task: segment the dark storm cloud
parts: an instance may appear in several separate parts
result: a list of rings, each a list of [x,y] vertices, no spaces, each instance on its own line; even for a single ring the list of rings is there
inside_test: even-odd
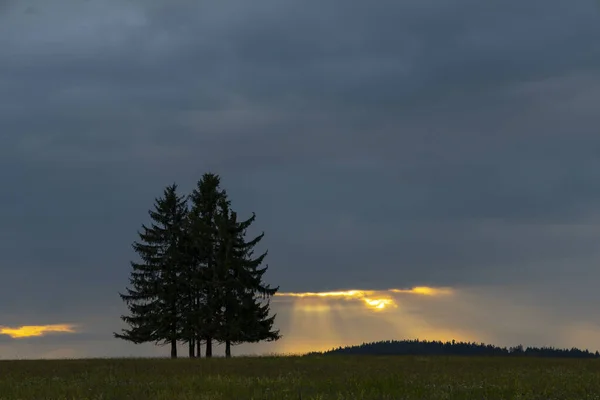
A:
[[[218,171],[241,213],[258,212],[257,229],[266,231],[265,245],[270,249],[270,279],[290,291],[393,286],[500,283],[560,276],[568,267],[585,272],[600,259],[594,245],[600,240],[596,222],[600,197],[598,114],[596,108],[600,95],[600,6],[598,2],[530,1],[380,1],[373,3],[328,0],[313,3],[284,1],[235,2],[204,5],[189,1],[101,2],[91,1],[78,3],[0,2],[0,178],[5,188],[0,195],[1,324],[41,324],[64,320],[63,315],[83,320],[92,313],[120,315],[117,293],[127,282],[131,242],[163,186],[177,180],[187,192],[204,171]]]

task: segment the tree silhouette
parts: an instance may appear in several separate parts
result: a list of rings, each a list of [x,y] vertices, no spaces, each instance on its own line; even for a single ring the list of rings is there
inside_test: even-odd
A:
[[[173,184],[164,190],[163,197],[155,200],[155,208],[148,212],[153,222],[150,227],[142,225],[142,232],[138,232],[141,241],[133,244],[134,251],[141,257],[141,262],[131,262],[132,270],[130,280],[131,287],[126,289],[126,294],[119,295],[127,304],[131,315],[121,317],[131,328],[123,329],[121,334],[114,333],[115,337],[136,343],[153,342],[160,344],[171,343],[171,358],[177,358],[177,342],[180,337],[181,326],[179,317],[180,311],[180,277],[186,262],[186,253],[183,245],[186,235],[187,206],[184,197],[177,195],[177,185]]]

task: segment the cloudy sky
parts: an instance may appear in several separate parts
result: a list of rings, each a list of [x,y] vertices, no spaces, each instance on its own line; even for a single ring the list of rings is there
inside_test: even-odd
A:
[[[234,354],[315,350],[372,340],[412,338],[474,340],[504,345],[523,344],[600,349],[600,159],[600,2],[596,0],[382,0],[369,2],[354,0],[237,0],[214,2],[167,0],[0,0],[0,249],[0,358],[166,355],[169,349],[133,345],[111,338],[122,326],[119,316],[126,311],[117,294],[127,286],[131,245],[154,200],[174,180],[188,192],[205,171],[219,173],[236,209],[242,214],[257,213],[256,229],[265,231],[270,269],[266,279],[286,293],[324,292],[353,289],[371,291],[353,296],[282,296],[273,300],[282,341],[234,348]],[[20,327],[66,325],[74,330],[19,338]],[[373,310],[367,300],[389,299],[389,307]],[[430,286],[431,291],[388,291]]]

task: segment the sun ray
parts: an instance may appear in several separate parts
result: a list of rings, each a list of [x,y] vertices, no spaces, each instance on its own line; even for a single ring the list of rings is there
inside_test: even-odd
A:
[[[391,338],[415,338],[433,340],[470,339],[476,337],[471,333],[445,327],[433,320],[428,319],[421,311],[423,304],[433,305],[426,298],[434,300],[438,296],[440,301],[447,303],[441,297],[447,296],[456,298],[457,294],[454,289],[446,287],[436,287],[418,286],[412,288],[380,290],[351,289],[322,292],[283,292],[276,294],[274,301],[282,306],[287,302],[290,309],[289,332],[284,333],[286,340],[281,342],[276,346],[279,351],[296,353],[307,351],[320,351],[339,346],[350,345],[363,341],[387,340]]]
[[[335,328],[332,321],[332,317],[340,308],[329,304],[323,298],[318,298],[296,299],[291,304],[290,322],[289,326],[293,328],[286,335],[286,340],[277,346],[279,352],[289,354],[301,353],[309,351],[328,349],[328,345],[338,343],[340,338],[338,332]]]

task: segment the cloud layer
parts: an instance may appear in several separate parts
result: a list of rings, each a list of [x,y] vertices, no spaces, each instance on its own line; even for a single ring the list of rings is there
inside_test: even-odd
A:
[[[332,0],[311,2],[259,0],[250,5],[240,0],[206,4],[184,0],[53,2],[24,0],[0,2],[0,180],[5,185],[0,195],[0,326],[52,325],[68,320],[101,337],[76,350],[55,354],[154,354],[155,348],[133,348],[109,338],[124,308],[116,295],[127,283],[132,242],[155,197],[173,180],[189,191],[204,171],[219,172],[240,214],[257,213],[256,230],[265,230],[270,269],[266,278],[286,292],[319,292],[361,287],[371,290],[413,286],[491,288],[507,298],[513,287],[549,301],[535,308],[580,325],[580,333],[555,339],[586,343],[598,320],[589,305],[600,301],[591,284],[598,281],[600,229],[599,115],[600,85],[600,4],[594,0],[573,3],[555,0],[509,1],[440,0],[359,2]],[[488,337],[513,338],[508,331],[500,330]],[[517,307],[502,303],[497,312]]]

